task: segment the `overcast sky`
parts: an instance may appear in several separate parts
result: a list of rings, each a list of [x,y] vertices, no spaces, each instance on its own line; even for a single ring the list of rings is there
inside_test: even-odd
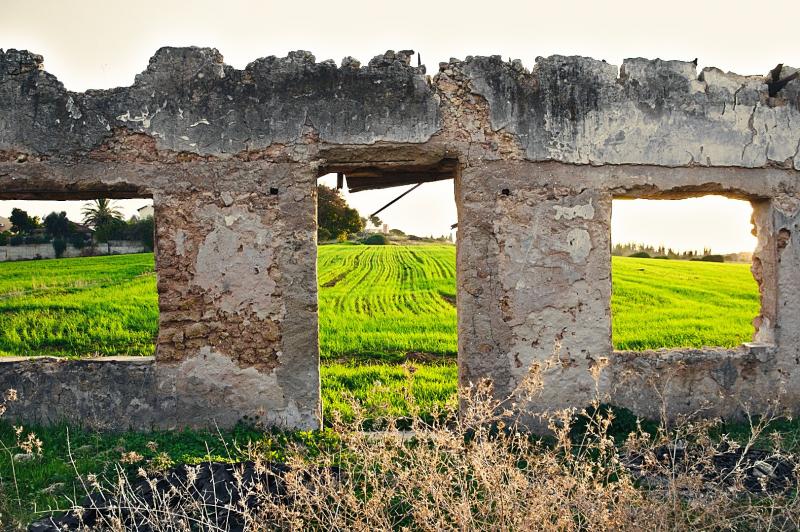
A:
[[[429,74],[435,74],[439,62],[455,56],[500,54],[505,58],[520,58],[529,69],[537,57],[555,54],[592,56],[618,65],[627,57],[699,60],[699,67],[712,66],[742,74],[765,74],[779,62],[800,66],[800,1],[774,0],[764,5],[750,1],[674,0],[669,2],[625,1],[549,1],[490,2],[410,0],[397,2],[339,0],[319,2],[266,1],[256,2],[237,1],[103,0],[0,0],[0,48],[25,48],[45,56],[45,67],[72,90],[99,89],[131,84],[156,49],[169,44],[217,47],[230,65],[240,68],[259,57],[301,49],[312,51],[319,60],[351,55],[364,62],[388,49],[413,49],[420,52]],[[737,231],[737,236],[721,237],[732,227],[743,228],[749,217],[748,205],[724,208],[715,200],[696,200],[683,207],[674,202],[670,220],[687,220],[693,211],[711,213],[702,227],[670,223],[663,237],[664,221],[649,221],[653,208],[639,206],[642,202],[615,202],[614,241],[647,240],[654,244],[692,240],[701,235],[706,244],[674,245],[683,249],[710,246],[719,252],[754,248],[748,231]],[[393,227],[421,234],[446,234],[456,219],[452,182],[426,183],[381,215]],[[400,192],[395,190],[356,193],[349,198],[365,216]],[[139,203],[122,205],[130,214]],[[0,216],[11,210],[0,202]]]

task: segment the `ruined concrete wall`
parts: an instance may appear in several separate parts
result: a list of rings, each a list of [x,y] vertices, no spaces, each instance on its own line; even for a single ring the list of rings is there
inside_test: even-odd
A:
[[[159,426],[164,412],[160,410],[154,392],[156,388],[156,376],[152,357],[108,357],[100,359],[70,360],[47,357],[24,358],[20,357],[0,357],[0,389],[17,389],[18,401],[9,403],[7,414],[9,419],[33,423],[57,423],[65,420],[103,430],[113,429],[122,430],[129,428],[146,429]]]
[[[783,386],[787,405],[800,413],[800,331],[800,247],[797,223],[800,210],[800,79],[790,78],[797,70],[784,66],[768,76],[746,77],[676,61],[630,59],[621,68],[588,58],[555,56],[537,59],[533,69],[495,57],[471,57],[442,64],[433,79],[411,64],[412,51],[386,52],[362,67],[353,59],[317,62],[307,51],[256,60],[241,71],[224,64],[218,51],[206,48],[162,48],[130,87],[74,93],[43,69],[40,55],[0,49],[0,199],[90,199],[96,197],[153,197],[156,214],[160,329],[155,362],[126,369],[149,388],[158,426],[230,424],[245,416],[284,426],[315,427],[320,423],[316,290],[315,177],[326,172],[347,172],[358,190],[455,177],[459,215],[458,283],[460,380],[463,384],[491,378],[499,395],[515,392],[531,372],[543,371],[546,389],[535,403],[518,403],[524,412],[586,404],[597,392],[650,416],[659,396],[675,401],[675,416],[708,400],[716,414],[740,413],[739,403]],[[612,353],[610,335],[610,218],[612,197],[683,198],[710,192],[753,201],[759,243],[753,268],[763,298],[755,339],[767,350],[689,351],[632,355]],[[124,389],[116,396],[93,395],[99,412],[107,402],[109,419],[145,426],[152,422],[149,410],[120,410],[118,406],[139,393]],[[0,365],[0,378],[10,382],[41,368],[53,389],[62,389],[57,367],[76,372],[72,365]],[[79,396],[66,391],[58,408],[69,416],[85,410]],[[39,415],[44,395],[34,397],[19,414]]]
[[[448,66],[450,70],[461,71],[468,77],[472,90],[487,101],[492,130],[508,132],[517,140],[527,159],[538,161],[551,160],[577,164],[648,164],[670,166],[734,166],[747,168],[773,166],[800,169],[800,83],[793,81],[771,97],[764,76],[742,76],[710,67],[698,73],[696,63],[627,58],[620,67],[589,58],[556,56],[537,58],[534,68],[528,73],[520,63],[507,63],[494,56],[471,58]],[[784,67],[779,77],[791,76],[796,69]]]
[[[797,180],[793,170],[675,169],[642,166],[590,168],[552,163],[486,162],[464,170],[456,190],[459,215],[459,373],[462,386],[490,378],[498,398],[512,397],[528,414],[588,405],[594,398],[628,408],[643,416],[716,415],[732,418],[766,410],[775,400],[796,413],[800,404],[795,385],[800,369],[794,323],[800,318],[796,252],[799,246],[792,247],[797,214]],[[713,193],[752,199],[754,230],[759,238],[752,270],[761,290],[762,313],[754,318],[756,344],[736,349],[680,349],[634,353],[614,352],[611,343],[611,281],[610,232],[611,202],[613,197],[683,198],[700,193]],[[529,399],[525,393],[532,374],[541,378],[544,388]]]
[[[224,64],[220,52],[209,48],[161,48],[130,87],[80,93],[69,92],[56,78],[43,70],[41,56],[22,51],[0,52],[0,150],[17,151],[31,154],[71,156],[97,148],[119,128],[153,137],[158,149],[214,156],[234,155],[298,142],[308,127],[314,129],[321,142],[364,144],[378,141],[423,142],[438,130],[438,104],[421,70],[410,66],[409,53],[379,55],[363,68],[353,59],[338,67],[332,62],[317,63],[309,52],[293,52],[284,58],[268,57],[254,61],[241,71]]]
[[[316,176],[306,167],[285,164],[266,166],[257,176],[251,176],[250,187],[155,196],[160,323],[156,358],[159,393],[173,404],[177,418],[231,424],[244,417],[279,426],[318,427],[320,422],[318,335],[316,324]]]
[[[461,384],[466,385],[491,376],[497,397],[515,396],[516,403],[521,403],[527,390],[520,389],[531,371],[541,372],[546,385],[530,409],[556,408],[568,404],[588,404],[596,393],[592,370],[604,366],[611,351],[610,302],[611,289],[610,254],[611,195],[604,191],[584,187],[580,182],[570,185],[550,184],[530,172],[538,171],[533,167],[494,169],[490,165],[464,171],[458,192],[459,220],[458,277],[462,290],[459,296],[459,363]]]

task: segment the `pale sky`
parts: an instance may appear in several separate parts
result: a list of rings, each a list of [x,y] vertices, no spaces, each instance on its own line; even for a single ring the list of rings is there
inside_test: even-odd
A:
[[[644,243],[656,246],[663,245],[676,251],[701,251],[709,246],[713,253],[721,254],[755,251],[756,239],[752,234],[751,216],[753,208],[748,201],[734,200],[719,196],[706,196],[682,200],[613,200],[611,234],[613,243]]]
[[[408,0],[401,3],[372,0],[344,0],[317,2],[212,0],[173,1],[165,0],[0,0],[0,48],[28,49],[44,56],[46,69],[72,90],[100,89],[131,84],[158,47],[194,45],[216,47],[230,64],[240,69],[258,57],[286,54],[289,50],[308,49],[320,60],[353,56],[364,62],[388,49],[413,49],[419,52],[429,74],[436,74],[438,63],[452,57],[499,54],[506,58],[519,58],[527,68],[532,67],[536,57],[554,54],[591,56],[619,66],[625,57],[699,60],[699,67],[712,66],[742,74],[764,75],[779,62],[800,67],[800,35],[795,26],[800,17],[800,1],[774,0],[765,5],[735,0],[674,0],[670,2],[579,0],[494,2]],[[451,182],[426,183],[381,215],[392,226],[420,234],[447,234],[456,216]],[[355,193],[349,200],[365,215],[400,193],[396,189]],[[702,225],[713,235],[720,235],[734,224],[712,200],[698,209],[718,213]],[[744,250],[753,249],[748,230],[736,243],[704,243],[721,252],[728,245]],[[672,236],[690,239],[697,235],[697,226],[668,224]],[[677,206],[670,219],[684,219],[690,213]],[[631,215],[636,229],[646,226],[641,218]],[[11,209],[0,203],[0,216]],[[133,210],[133,204],[124,203],[126,210]]]

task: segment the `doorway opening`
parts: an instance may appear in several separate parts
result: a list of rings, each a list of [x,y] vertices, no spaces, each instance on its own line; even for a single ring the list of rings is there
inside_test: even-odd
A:
[[[360,404],[370,421],[386,416],[403,418],[416,415],[426,418],[443,409],[456,407],[457,378],[456,268],[455,231],[456,211],[452,179],[369,190],[349,191],[346,177],[335,174],[321,176],[318,186],[318,271],[320,346],[324,419],[338,415],[353,419],[353,400]]]

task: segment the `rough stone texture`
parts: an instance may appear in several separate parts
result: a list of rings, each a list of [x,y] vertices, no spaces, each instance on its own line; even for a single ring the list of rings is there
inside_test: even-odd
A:
[[[54,423],[65,420],[101,429],[149,428],[158,424],[160,414],[153,393],[156,388],[156,379],[152,357],[109,357],[100,359],[68,360],[49,357],[1,357],[0,362],[0,389],[15,388],[18,392],[18,401],[9,403],[8,418],[38,423]]]
[[[160,329],[154,362],[2,362],[0,385],[40,381],[58,393],[57,408],[45,416],[47,389],[24,388],[31,396],[14,411],[19,418],[96,417],[111,426],[229,425],[246,416],[290,427],[316,427],[321,421],[318,364],[315,226],[316,176],[342,171],[355,191],[455,177],[459,217],[458,258],[459,358],[461,383],[491,378],[499,395],[513,393],[533,368],[544,371],[546,390],[534,403],[518,402],[526,412],[586,404],[597,393],[646,415],[654,415],[657,396],[670,399],[670,417],[709,402],[708,412],[735,417],[747,402],[763,409],[763,398],[780,396],[791,409],[800,413],[800,221],[800,79],[776,86],[772,77],[747,77],[677,61],[629,59],[620,68],[585,57],[540,57],[532,70],[494,56],[444,62],[433,79],[411,64],[413,51],[386,52],[362,67],[353,59],[317,62],[307,51],[256,60],[241,71],[224,64],[218,51],[205,48],[162,48],[130,87],[73,93],[44,70],[42,58],[26,51],[0,50],[0,199],[71,199],[153,197],[156,214]],[[758,242],[753,268],[763,299],[754,340],[762,346],[747,350],[673,351],[638,355],[613,353],[610,338],[610,216],[613,197],[682,198],[713,193],[752,201]],[[69,381],[85,368],[92,369],[81,381],[98,389],[81,395]],[[780,80],[797,71],[785,66],[775,72]],[[130,387],[115,385],[121,379],[142,384]]]
[[[698,76],[695,63],[636,58],[625,60],[621,68],[589,58],[556,56],[538,59],[530,74],[517,64],[502,62],[499,56],[472,58],[456,65],[470,78],[473,90],[488,101],[492,128],[513,133],[529,160],[551,160],[581,164],[635,164],[761,167],[773,165],[800,169],[800,83],[790,83],[774,97],[770,97],[763,77],[745,77],[706,67]],[[795,70],[786,68],[785,75]]]

